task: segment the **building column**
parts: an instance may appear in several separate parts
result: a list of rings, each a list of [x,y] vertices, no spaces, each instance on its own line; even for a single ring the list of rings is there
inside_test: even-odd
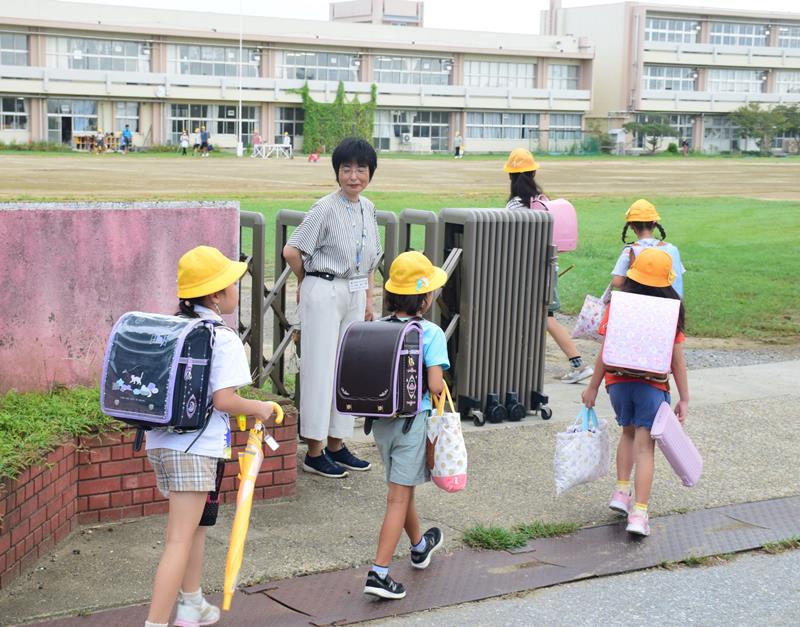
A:
[[[704,44],[709,42],[710,36],[710,25],[708,20],[701,20],[700,23],[700,28],[697,39],[696,43],[700,43]]]
[[[46,46],[46,36],[31,32],[28,37],[28,50],[29,66],[34,67],[46,67],[47,63]]]
[[[550,116],[549,112],[541,112],[539,115],[539,141],[537,151],[542,152],[547,152],[549,148],[549,132],[550,122],[549,118]]]
[[[578,89],[583,90],[591,90],[592,86],[592,59],[584,59],[580,61],[579,68]]]
[[[166,109],[164,103],[158,102],[153,102],[152,105],[151,132],[151,141],[152,145],[159,145],[165,142],[164,132],[165,120],[165,113]]]
[[[535,83],[533,87],[536,89],[547,89],[547,66],[548,64],[546,59],[542,58],[537,61],[536,67],[536,72]]]
[[[361,63],[358,74],[358,79],[360,82],[371,83],[373,82],[374,70],[374,57],[371,50],[363,50],[361,53]]]
[[[267,140],[266,143],[275,143],[276,130],[275,126],[277,113],[277,103],[264,103],[262,110],[262,119],[264,126],[264,131],[261,136]]]
[[[464,53],[457,53],[453,55],[453,68],[451,74],[451,85],[464,85],[465,83]]]
[[[28,115],[29,137],[30,141],[47,141],[46,106],[45,107],[46,99],[32,97],[32,98],[27,99],[29,104]]]
[[[262,78],[274,78],[276,75],[275,69],[277,64],[277,57],[280,52],[270,48],[261,48],[261,59],[259,71],[259,76]]]
[[[692,138],[692,148],[697,152],[702,152],[704,149],[703,143],[704,135],[704,118],[701,114],[694,117],[694,122]]]
[[[165,42],[157,40],[152,42],[151,46],[150,61],[152,73],[168,73],[168,62],[167,45]]]

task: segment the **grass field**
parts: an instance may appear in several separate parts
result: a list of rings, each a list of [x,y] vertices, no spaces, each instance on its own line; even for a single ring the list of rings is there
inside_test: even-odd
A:
[[[577,313],[586,293],[601,294],[622,245],[620,239],[625,208],[638,197],[645,196],[658,206],[669,240],[679,246],[687,272],[685,279],[688,333],[708,337],[744,337],[774,341],[795,341],[800,334],[800,298],[797,293],[800,245],[800,190],[797,160],[759,159],[595,159],[544,158],[539,177],[551,194],[568,196],[578,208],[580,225],[579,249],[560,258],[560,268],[576,265],[559,283],[564,312]],[[329,161],[312,165],[299,158],[288,162],[230,158],[195,159],[164,155],[34,155],[0,154],[0,200],[126,200],[152,198],[239,199],[243,210],[260,212],[266,217],[268,266],[274,250],[274,215],[280,208],[306,210],[316,199],[335,188]],[[488,207],[505,205],[507,180],[501,169],[502,156],[475,157],[471,160],[381,158],[376,176],[366,194],[382,210],[398,212],[408,207],[436,211],[444,207]]]

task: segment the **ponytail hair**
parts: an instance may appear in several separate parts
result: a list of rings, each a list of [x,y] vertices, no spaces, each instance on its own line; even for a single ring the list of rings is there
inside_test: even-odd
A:
[[[620,290],[626,292],[663,298],[675,299],[680,301],[680,306],[677,327],[682,333],[685,328],[685,310],[683,302],[678,294],[672,286],[662,287],[653,287],[642,284],[626,276]]]
[[[195,305],[202,305],[204,297],[198,297],[190,299],[179,299],[179,311],[174,315],[190,318],[199,318],[200,316],[194,309]]]
[[[623,229],[621,239],[623,243],[627,245],[635,243],[636,240],[630,242],[626,241],[627,233],[630,226],[637,234],[645,229],[651,231],[658,230],[661,236],[659,240],[664,241],[666,238],[666,233],[661,224],[655,221],[648,221],[646,222],[636,221],[626,223]]]
[[[527,172],[510,173],[510,195],[508,201],[518,196],[523,204],[530,206],[532,200],[543,193],[542,189],[535,180],[535,171],[525,171]]]

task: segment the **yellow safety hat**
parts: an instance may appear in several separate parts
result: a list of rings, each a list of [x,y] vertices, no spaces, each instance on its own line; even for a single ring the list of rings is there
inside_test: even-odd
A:
[[[433,265],[429,259],[421,253],[416,251],[408,251],[397,256],[391,265],[389,278],[384,285],[385,290],[396,294],[407,295],[424,294],[440,288],[447,282],[448,276],[444,270]]]
[[[535,160],[533,154],[525,148],[517,148],[511,152],[506,163],[503,168],[506,173],[517,173],[537,170],[540,166]]]
[[[654,248],[646,248],[637,256],[627,273],[627,277],[641,284],[653,287],[666,287],[672,285],[675,279],[675,274],[672,269],[672,258],[667,252]]]
[[[247,263],[230,260],[214,247],[206,246],[198,246],[184,254],[180,259],[178,265],[177,296],[182,299],[196,298],[216,293],[237,282],[243,275],[247,269]]]
[[[660,217],[654,205],[645,199],[639,199],[632,204],[628,209],[625,217],[627,222],[654,222],[660,220]]]

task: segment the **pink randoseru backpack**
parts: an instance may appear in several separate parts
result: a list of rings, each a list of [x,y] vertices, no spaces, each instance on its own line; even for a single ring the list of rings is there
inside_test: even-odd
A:
[[[665,457],[684,486],[691,487],[697,483],[702,473],[703,465],[702,458],[668,403],[664,402],[660,406],[651,429],[651,438],[655,440]]]
[[[549,211],[553,217],[553,237],[552,242],[559,252],[573,251],[577,248],[578,232],[578,227],[576,211],[573,205],[563,198],[551,200],[544,195],[531,200],[531,209]]]
[[[603,349],[603,362],[608,370],[620,369],[628,371],[636,371],[646,374],[666,375],[670,372],[672,355],[676,332],[680,305],[679,300],[615,291],[611,296],[609,317]]]

